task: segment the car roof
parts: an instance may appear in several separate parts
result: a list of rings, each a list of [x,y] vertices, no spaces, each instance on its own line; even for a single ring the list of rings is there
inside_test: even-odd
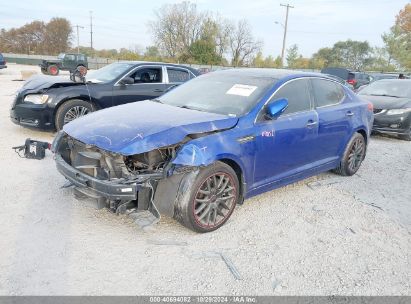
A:
[[[117,61],[119,62],[115,62],[115,64],[131,64],[135,66],[144,65],[164,65],[178,67],[182,67],[187,69],[198,74],[198,70],[195,69],[189,66],[181,64],[177,64],[161,62],[157,62],[141,61]]]
[[[282,69],[260,68],[235,68],[233,69],[229,69],[216,71],[212,73],[216,73],[230,75],[240,75],[252,77],[260,77],[265,78],[280,79],[286,77],[290,77],[294,78],[299,77],[321,77],[323,78],[334,79],[325,74],[319,73],[309,72],[305,72],[293,70]]]

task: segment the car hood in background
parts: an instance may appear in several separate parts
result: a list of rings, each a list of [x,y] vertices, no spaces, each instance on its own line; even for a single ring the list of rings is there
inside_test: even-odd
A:
[[[372,103],[375,109],[394,109],[407,108],[411,107],[411,98],[401,98],[385,96],[362,95],[359,95],[360,97],[369,101]]]
[[[126,155],[130,155],[142,153],[181,142],[187,135],[204,133],[228,129],[233,127],[238,123],[238,118],[229,116],[181,108],[163,104],[156,102],[147,100],[114,107],[96,112],[77,119],[65,126],[63,130],[70,136],[86,144],[94,145],[104,150]]]
[[[70,80],[68,76],[64,77],[65,76],[54,76],[40,75],[36,75],[31,77],[27,80],[22,88],[22,90],[38,90],[51,88],[56,87],[62,87],[79,85],[83,85],[83,83],[77,83]]]

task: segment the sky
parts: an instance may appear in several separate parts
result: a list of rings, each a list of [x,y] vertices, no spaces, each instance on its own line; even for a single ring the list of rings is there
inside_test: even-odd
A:
[[[275,57],[281,54],[283,34],[283,25],[285,21],[285,7],[280,6],[281,3],[294,6],[289,13],[286,47],[297,44],[302,55],[308,57],[322,47],[331,47],[335,42],[349,39],[362,41],[367,40],[373,46],[383,46],[381,34],[388,31],[395,21],[395,17],[398,13],[410,0],[191,0],[201,10],[208,10],[235,21],[243,18],[247,19],[252,27],[254,36],[264,42],[263,51],[264,56],[271,55]],[[90,19],[89,10],[93,13],[93,39],[94,47],[98,49],[107,48],[133,48],[137,46],[143,49],[147,46],[155,44],[146,26],[150,20],[154,20],[155,16],[154,11],[164,4],[177,3],[182,1],[173,0],[154,0],[150,1],[136,0],[117,0],[113,1],[93,0],[82,1],[76,0],[30,0],[22,1],[2,0],[0,7],[0,28],[7,28],[18,27],[35,20],[49,21],[53,17],[65,17],[73,24],[85,27],[79,29],[80,45],[90,46]],[[74,28],[73,46],[77,45],[76,29]]]

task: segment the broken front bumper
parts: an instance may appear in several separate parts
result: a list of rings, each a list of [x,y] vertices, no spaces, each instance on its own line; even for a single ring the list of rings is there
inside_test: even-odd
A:
[[[103,197],[109,200],[121,200],[123,201],[136,200],[137,198],[138,191],[142,189],[142,185],[134,184],[120,184],[117,179],[113,181],[105,180],[101,180],[88,175],[74,168],[67,163],[65,161],[60,154],[56,153],[55,157],[57,170],[73,184],[84,194],[90,197],[95,198]]]

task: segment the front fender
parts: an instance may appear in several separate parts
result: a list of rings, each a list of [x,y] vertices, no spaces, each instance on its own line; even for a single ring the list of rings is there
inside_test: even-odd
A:
[[[240,143],[236,138],[240,135],[234,130],[232,129],[193,140],[184,145],[178,152],[176,158],[171,162],[175,165],[198,167],[202,166],[206,166],[220,160],[229,160],[236,163],[239,166],[247,184],[252,179],[254,152],[255,154],[255,147],[253,142],[247,143]]]

